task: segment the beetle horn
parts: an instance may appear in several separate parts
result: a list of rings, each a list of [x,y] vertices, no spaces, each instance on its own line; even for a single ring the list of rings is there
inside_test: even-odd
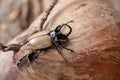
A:
[[[68,24],[64,24],[63,27],[65,25],[71,30],[67,33],[69,34],[66,34],[66,38],[67,37],[71,34],[72,30],[72,29]]]
[[[69,36],[72,31],[72,29],[68,24],[74,21],[72,20],[70,21],[67,22],[67,23],[60,25],[59,25],[55,28],[55,32],[59,32],[63,26],[65,26],[69,27],[70,30],[69,33],[65,36]]]
[[[75,21],[72,20],[67,22],[64,24],[68,24]]]
[[[72,29],[68,24],[75,21],[72,20],[70,21],[66,22],[68,23],[63,24],[63,27],[65,25],[70,29],[69,33],[65,36],[67,37],[71,34],[72,30]]]

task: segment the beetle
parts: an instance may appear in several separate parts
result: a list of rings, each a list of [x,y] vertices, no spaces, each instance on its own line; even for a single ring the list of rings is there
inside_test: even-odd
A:
[[[66,62],[68,61],[63,57],[63,56],[61,52],[59,50],[57,46],[57,45],[62,48],[63,48],[72,52],[74,52],[74,51],[70,49],[65,47],[62,43],[63,42],[68,41],[68,37],[71,33],[72,32],[72,28],[67,24],[74,21],[70,21],[66,23],[65,24],[59,25],[53,30],[52,31],[48,30],[45,30],[37,32],[33,34],[29,37],[27,41],[28,45],[31,49],[42,49],[47,48],[53,46],[55,46],[57,50],[62,56]],[[69,32],[65,34],[62,33],[61,30],[64,26],[69,28]]]
[[[58,43],[61,47],[66,49],[69,50],[71,50],[67,48],[62,45],[62,41],[63,42],[68,40],[68,37],[72,31],[72,28],[66,23],[67,24],[58,25],[55,29],[51,31],[49,30],[45,30],[37,32],[33,34],[29,37],[27,41],[31,49],[42,49],[52,46],[53,43],[55,46],[55,43]],[[61,30],[63,26],[66,26],[70,29],[68,33],[67,34],[63,34],[61,31]]]
[[[0,47],[2,51],[7,51],[12,50],[16,53],[14,53],[13,61],[18,68],[19,68],[25,65],[25,66],[27,65],[28,67],[30,63],[31,63],[29,59],[29,55],[33,53],[32,52],[36,51],[36,52],[40,50],[45,50],[43,49],[48,48],[52,46],[56,46],[55,47],[60,54],[63,58],[65,61],[66,63],[67,61],[65,57],[64,57],[62,53],[59,49],[59,48],[63,48],[72,52],[74,52],[74,51],[68,48],[63,45],[63,42],[68,41],[68,36],[71,34],[72,30],[71,26],[70,26],[67,24],[74,21],[72,20],[73,21],[68,21],[68,22],[57,26],[55,29],[51,30],[42,30],[43,25],[45,22],[47,18],[50,13],[50,12],[55,5],[58,1],[59,0],[54,0],[53,2],[45,13],[43,17],[44,18],[41,18],[40,26],[41,32],[40,30],[36,32],[32,32],[32,34],[27,35],[30,37],[25,38],[21,44],[12,44],[8,46],[3,46],[1,43],[0,46],[2,47]],[[68,33],[64,34],[61,30],[65,27],[67,27],[69,29]]]
[[[16,65],[20,68],[19,69],[24,66],[27,66],[28,67],[31,62],[29,58],[29,55],[32,54],[33,51],[36,51],[35,55],[36,53],[37,55],[37,51],[42,50],[43,50],[52,46],[54,46],[58,52],[64,60],[66,63],[67,61],[68,60],[64,57],[63,53],[58,49],[61,48],[65,49],[71,52],[75,52],[73,50],[68,48],[63,45],[63,41],[64,42],[68,41],[68,37],[71,33],[72,32],[72,28],[67,24],[74,21],[70,21],[68,22],[64,24],[58,25],[55,29],[51,30],[46,30],[38,31],[30,35],[26,41],[27,42],[23,42],[25,43],[23,44],[27,46],[25,48],[21,48],[17,54],[16,52],[16,56],[15,54],[13,58],[15,64],[18,64]],[[69,27],[66,29],[70,29],[69,30],[66,34],[62,33],[61,29],[66,27]]]

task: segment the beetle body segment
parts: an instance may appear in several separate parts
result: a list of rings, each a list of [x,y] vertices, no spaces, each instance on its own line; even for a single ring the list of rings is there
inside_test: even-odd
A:
[[[32,49],[42,49],[47,48],[51,46],[52,46],[52,40],[50,36],[49,35],[50,31],[48,30],[42,30],[44,31],[37,32],[32,35],[31,36],[28,40],[29,47]]]

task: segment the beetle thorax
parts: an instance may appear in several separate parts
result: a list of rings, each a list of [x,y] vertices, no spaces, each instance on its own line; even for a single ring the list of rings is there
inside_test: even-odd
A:
[[[52,39],[52,40],[57,42],[60,41],[67,41],[69,39],[66,37],[67,36],[60,32],[57,32],[53,30],[53,31],[50,32],[50,36]]]

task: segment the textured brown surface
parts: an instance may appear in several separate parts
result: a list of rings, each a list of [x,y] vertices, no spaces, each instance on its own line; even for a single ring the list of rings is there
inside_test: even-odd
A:
[[[49,3],[50,3],[50,0],[0,0],[0,42],[5,44],[6,43],[12,39],[12,38],[16,36],[25,29],[28,28],[28,27],[34,19],[47,8]]]
[[[47,8],[49,3],[50,3],[50,0],[0,0],[0,43],[6,44],[9,41],[16,36],[25,29],[26,29],[37,16]],[[4,53],[0,51],[0,80],[22,80],[22,77],[21,79],[18,72],[16,72],[15,68],[11,67],[11,65],[13,54],[12,52],[8,52]],[[8,43],[12,44],[10,43],[14,43],[17,41],[12,40],[12,41]]]
[[[70,39],[68,43],[66,43],[66,46],[74,50],[77,53],[70,53],[69,51],[63,50],[62,51],[67,58],[69,62],[70,63],[65,63],[61,57],[58,53],[54,48],[50,49],[49,49],[41,54],[38,58],[34,60],[29,68],[25,69],[21,72],[27,79],[28,80],[120,80],[120,67],[119,69],[120,63],[120,12],[120,1],[118,0],[105,0],[107,1],[99,0],[69,0],[71,1],[65,0],[61,0],[61,2],[55,7],[45,25],[44,29],[53,29],[58,25],[62,23],[64,23],[71,20],[74,20],[74,23],[70,23],[71,28],[72,27],[73,31],[69,38]],[[28,33],[32,30],[36,29],[39,25],[40,15],[33,23],[28,30],[27,34]],[[27,33],[23,33],[23,35],[25,34]]]
[[[120,8],[119,4],[120,4],[119,0],[115,2],[114,0],[105,0],[107,1],[99,0],[73,0],[65,2],[66,1],[64,1],[60,3],[55,7],[46,23],[45,28],[46,29],[53,29],[59,24],[64,23],[71,20],[74,20],[74,23],[70,23],[71,28],[72,27],[73,31],[69,37],[69,42],[65,45],[69,48],[73,49],[76,53],[70,53],[69,51],[63,50],[62,51],[67,58],[69,62],[70,63],[65,63],[61,57],[57,52],[55,49],[50,49],[44,52],[31,64],[30,68],[25,69],[22,73],[28,78],[31,80],[120,80],[120,67],[119,69],[120,63],[120,13]],[[32,26],[36,27],[39,22],[36,20],[31,26],[32,28]]]

